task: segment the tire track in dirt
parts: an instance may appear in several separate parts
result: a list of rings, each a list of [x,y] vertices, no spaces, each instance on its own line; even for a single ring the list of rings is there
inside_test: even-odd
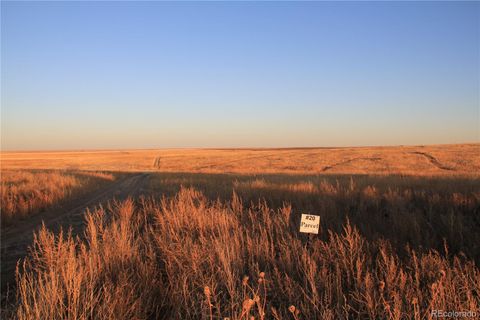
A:
[[[62,228],[67,231],[69,227],[72,227],[72,235],[79,235],[83,231],[84,223],[84,216],[86,208],[93,208],[105,203],[110,200],[114,199],[121,200],[130,197],[134,198],[140,195],[145,189],[149,177],[149,173],[140,173],[126,176],[115,181],[104,188],[72,200],[62,208],[54,208],[46,212],[33,215],[27,218],[19,224],[8,227],[2,230],[1,241],[1,270],[2,290],[13,280],[17,261],[26,256],[29,247],[33,241],[33,236],[34,232],[40,229],[43,223],[50,230],[56,233]]]
[[[344,161],[338,162],[331,165],[326,166],[320,171],[324,172],[332,169],[338,166],[344,165],[356,161],[360,160],[375,161],[379,161],[383,159],[379,157],[357,157],[355,158],[349,159]]]
[[[455,168],[447,166],[443,164],[436,158],[430,154],[425,152],[413,151],[415,152],[410,152],[410,154],[418,155],[422,156],[428,160],[429,160],[430,163],[439,169],[443,170],[454,171],[455,171]]]
[[[153,167],[155,169],[160,169],[160,164],[161,158],[162,157],[158,156],[154,158]]]

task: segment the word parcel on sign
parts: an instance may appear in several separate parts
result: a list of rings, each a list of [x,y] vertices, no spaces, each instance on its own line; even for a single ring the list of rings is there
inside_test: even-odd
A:
[[[317,234],[319,233],[320,221],[320,216],[314,215],[302,214],[301,217],[300,228],[300,232],[305,233],[310,233]]]

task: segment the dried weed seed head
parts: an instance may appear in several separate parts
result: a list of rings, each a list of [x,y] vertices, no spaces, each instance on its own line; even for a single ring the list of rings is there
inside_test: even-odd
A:
[[[211,296],[211,292],[209,287],[207,286],[205,286],[204,289],[204,293],[206,297],[210,297]]]
[[[243,309],[247,312],[254,306],[255,302],[253,299],[248,298],[244,300],[243,305]]]
[[[385,283],[384,281],[380,281],[378,285],[379,291],[382,292],[383,292],[385,287]]]
[[[290,305],[288,309],[292,314],[294,314],[296,310],[296,307],[294,305]]]
[[[248,276],[244,276],[242,280],[242,285],[245,286],[248,284],[249,277]]]
[[[263,279],[265,278],[265,272],[260,272],[259,275],[260,278]]]

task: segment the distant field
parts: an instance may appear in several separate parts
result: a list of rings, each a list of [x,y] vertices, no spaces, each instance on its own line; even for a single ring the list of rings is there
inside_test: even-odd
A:
[[[2,319],[221,319],[225,317],[236,320],[263,319],[428,319],[433,310],[480,310],[480,144],[416,147],[284,149],[146,150],[71,152],[2,153],[2,218],[7,209],[10,222],[2,227],[2,290],[8,285],[11,291],[9,297],[2,291]],[[298,233],[301,213],[320,215],[320,234],[313,236]]]
[[[1,165],[3,169],[51,169],[129,171],[194,172],[217,173],[278,173],[323,174],[345,173],[350,174],[396,174],[419,175],[480,175],[480,144],[462,144],[452,145],[394,147],[334,148],[266,149],[187,149],[101,151],[55,152],[2,152],[1,157]]]

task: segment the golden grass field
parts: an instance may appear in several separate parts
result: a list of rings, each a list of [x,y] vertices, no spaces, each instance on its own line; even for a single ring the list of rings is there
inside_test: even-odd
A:
[[[110,181],[114,179],[114,175],[98,172],[93,172],[89,171],[85,172],[44,171],[34,172],[23,170],[2,170],[2,174],[0,194],[1,204],[1,213],[2,223],[7,225],[16,219],[23,218],[29,214],[37,212],[45,209],[64,199],[79,193],[83,189],[94,188],[94,185],[104,180]]]
[[[3,152],[0,163],[3,169],[56,169],[79,170],[129,171],[192,172],[219,173],[240,173],[245,174],[264,173],[326,174],[335,173],[358,174],[398,174],[421,175],[449,175],[453,174],[476,175],[480,173],[480,144],[462,144],[460,145],[436,145],[430,146],[330,148],[253,149],[180,149],[101,151],[43,152]]]
[[[9,223],[2,226],[2,317],[12,319],[383,319],[431,319],[432,310],[480,311],[480,144],[434,146],[294,149],[142,150],[74,152],[2,152],[2,222],[7,211]],[[300,213],[321,215],[321,232],[316,237],[298,233]],[[23,238],[32,248],[28,251],[17,245]],[[19,261],[16,272],[10,267]]]

